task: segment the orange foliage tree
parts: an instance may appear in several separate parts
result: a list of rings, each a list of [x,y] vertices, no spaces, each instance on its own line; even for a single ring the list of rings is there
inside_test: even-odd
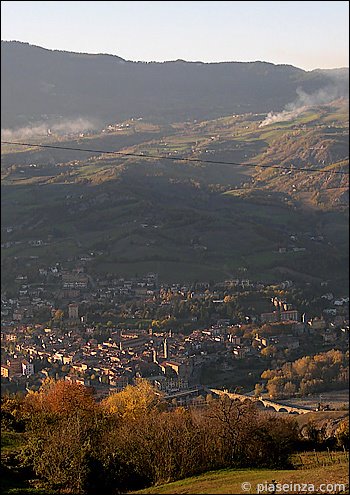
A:
[[[42,385],[38,392],[29,392],[24,401],[25,408],[29,412],[44,412],[58,414],[67,414],[78,411],[81,412],[92,412],[98,407],[92,395],[92,391],[83,385],[62,380],[56,381],[52,379],[47,379]]]

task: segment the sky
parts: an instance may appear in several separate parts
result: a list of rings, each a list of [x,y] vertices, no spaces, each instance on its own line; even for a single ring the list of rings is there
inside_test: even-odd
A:
[[[88,53],[109,53],[132,61],[160,61],[181,59],[189,61],[215,62],[228,61],[264,61],[279,64],[290,64],[303,69],[349,67],[349,1],[140,1],[1,1],[1,39],[23,41],[46,48]]]

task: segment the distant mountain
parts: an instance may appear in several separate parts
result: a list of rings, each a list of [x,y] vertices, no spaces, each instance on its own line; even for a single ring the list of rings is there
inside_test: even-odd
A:
[[[20,127],[45,120],[49,123],[58,119],[88,118],[98,122],[118,121],[132,117],[141,117],[167,122],[180,120],[213,118],[234,113],[279,111],[297,99],[298,92],[313,94],[321,91],[326,100],[328,94],[334,98],[348,95],[348,69],[305,71],[289,65],[276,65],[264,62],[236,62],[214,63],[188,62],[180,60],[161,63],[152,62],[148,63],[127,61],[117,56],[102,54],[97,55],[50,50],[17,41],[1,42],[1,110],[2,128]]]

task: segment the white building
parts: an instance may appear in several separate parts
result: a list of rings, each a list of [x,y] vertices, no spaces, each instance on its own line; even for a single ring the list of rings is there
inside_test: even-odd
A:
[[[30,376],[34,374],[34,365],[31,363],[25,360],[21,362],[22,368],[22,375],[26,376]]]

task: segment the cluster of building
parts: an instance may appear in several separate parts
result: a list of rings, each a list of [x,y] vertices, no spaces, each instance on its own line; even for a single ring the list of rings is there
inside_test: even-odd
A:
[[[11,379],[18,378],[23,376],[27,377],[33,375],[34,375],[34,363],[30,362],[23,358],[20,358],[15,355],[14,357],[6,359],[5,363],[1,364],[1,376],[5,378]]]
[[[150,307],[169,307],[168,317],[172,318],[169,300],[174,295],[195,301],[210,297],[213,304],[225,305],[224,290],[258,290],[264,287],[263,283],[241,279],[224,281],[211,289],[209,283],[198,284],[194,287],[181,284],[159,284],[157,273],[151,273],[146,276],[127,280],[122,278],[93,279],[82,267],[67,271],[58,264],[52,267],[40,268],[43,283],[29,284],[25,277],[17,276],[18,296],[10,298],[2,295],[2,321],[1,332],[2,348],[1,375],[4,383],[11,383],[28,390],[38,388],[47,377],[59,378],[93,387],[100,398],[121,390],[140,376],[146,378],[162,391],[170,396],[200,387],[200,370],[219,360],[228,363],[251,358],[260,359],[262,350],[271,346],[277,349],[298,349],[306,336],[316,334],[322,338],[325,345],[345,340],[349,330],[348,311],[348,298],[334,299],[343,303],[337,306],[338,314],[322,316],[308,320],[284,300],[277,297],[271,299],[273,311],[249,316],[239,323],[233,323],[230,318],[219,318],[205,328],[199,327],[189,332],[159,328],[153,325],[146,329],[132,324],[121,327],[109,321],[108,336],[98,339],[96,326],[80,311],[93,305],[97,312],[115,311],[123,301],[135,301],[135,307],[125,318],[137,321],[139,317],[139,302]],[[268,336],[259,330],[266,324],[286,324],[286,332]],[[39,311],[48,311],[51,324],[39,324],[34,315]],[[244,329],[248,323],[257,330],[245,335]],[[284,281],[282,287],[290,287],[292,281]]]
[[[78,322],[77,317],[78,305],[70,305],[70,317],[64,324],[64,328],[47,328],[36,324],[34,328],[24,325],[11,329],[7,327],[2,328],[3,356],[0,375],[11,382],[24,386],[28,389],[34,385],[38,386],[48,377],[59,378],[94,387],[98,396],[103,397],[124,388],[138,377],[146,378],[162,391],[169,395],[199,386],[199,372],[202,366],[209,366],[219,358],[223,359],[231,356],[232,362],[252,357],[259,360],[262,349],[272,346],[278,349],[298,349],[304,334],[324,334],[326,343],[331,342],[333,337],[324,320],[320,319],[306,323],[294,321],[291,333],[263,336],[257,331],[253,337],[245,337],[236,333],[242,325],[229,325],[226,321],[203,330],[196,330],[187,336],[181,333],[148,331],[136,329],[122,330],[114,328],[106,341],[100,342],[93,338],[94,329]]]

